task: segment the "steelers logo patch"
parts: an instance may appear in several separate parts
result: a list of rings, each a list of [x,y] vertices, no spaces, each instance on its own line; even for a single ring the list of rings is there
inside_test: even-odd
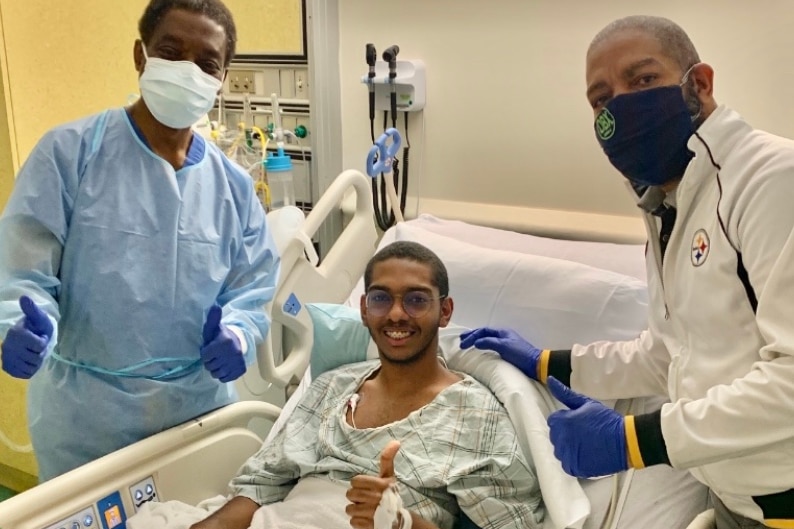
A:
[[[710,243],[708,233],[703,229],[699,229],[694,235],[691,248],[691,259],[693,266],[698,267],[702,265],[706,260],[708,256],[710,248]]]

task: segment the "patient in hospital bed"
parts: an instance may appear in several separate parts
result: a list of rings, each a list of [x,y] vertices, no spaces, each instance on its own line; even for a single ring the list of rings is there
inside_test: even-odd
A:
[[[416,242],[398,241],[382,249],[369,261],[364,280],[365,294],[361,300],[361,317],[378,348],[379,359],[348,365],[317,376],[282,429],[242,466],[230,485],[232,499],[208,518],[194,525],[192,529],[261,527],[372,528],[410,527],[419,528],[452,528],[462,517],[482,528],[540,527],[545,513],[534,469],[522,452],[513,426],[504,408],[490,391],[470,376],[449,370],[439,357],[438,330],[449,323],[453,310],[446,269],[434,253]],[[396,488],[405,510],[381,523],[385,510],[379,507],[384,496],[388,499]]]
[[[441,258],[454,288],[455,302],[453,322],[438,331],[439,352],[452,370],[467,373],[489,387],[508,411],[522,452],[544,497],[541,505],[531,508],[535,515],[542,511],[544,528],[611,529],[681,529],[708,506],[708,490],[686,473],[659,466],[635,475],[630,471],[614,479],[578,480],[564,473],[549,441],[546,417],[559,406],[543,388],[494,354],[460,349],[459,332],[482,325],[519,326],[553,347],[602,339],[627,339],[639,333],[646,323],[647,290],[643,281],[643,247],[542,240],[517,234],[434,219],[422,218],[399,224],[382,237],[381,248],[397,240],[417,240]],[[306,303],[314,332],[310,368],[268,437],[267,444],[278,435],[289,449],[291,440],[284,427],[314,379],[337,367],[380,357],[376,343],[362,324],[360,302],[365,291],[363,277],[344,305]],[[175,503],[147,504],[128,521],[127,529],[185,529],[227,501],[222,495],[195,506]],[[328,475],[323,479],[296,479],[287,502],[321,517],[320,508],[340,500],[349,488],[328,492]],[[358,466],[349,473],[378,477],[381,446],[372,446],[369,457],[354,461]],[[618,402],[615,407],[626,413],[644,413],[654,402]],[[395,468],[398,481],[406,475],[404,446],[396,457]],[[364,403],[361,399],[354,418],[358,427]],[[407,508],[415,510],[406,497],[405,486],[400,485]],[[309,507],[299,501],[311,495]],[[347,507],[344,498],[336,513]],[[535,521],[527,519],[524,524],[533,528]],[[153,515],[138,523],[142,514]],[[252,520],[254,525],[263,523],[259,517]],[[611,517],[613,524],[602,523]],[[182,524],[172,524],[181,517]]]

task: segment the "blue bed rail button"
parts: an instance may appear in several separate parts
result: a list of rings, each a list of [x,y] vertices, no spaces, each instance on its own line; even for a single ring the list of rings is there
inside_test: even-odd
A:
[[[295,316],[299,313],[302,308],[302,306],[296,295],[292,292],[283,306],[283,311],[288,314]]]

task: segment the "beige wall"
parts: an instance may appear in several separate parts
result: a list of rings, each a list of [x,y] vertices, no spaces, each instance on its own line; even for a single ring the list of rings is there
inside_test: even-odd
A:
[[[15,149],[20,162],[25,159],[40,136],[54,125],[114,106],[123,105],[129,94],[136,91],[137,77],[133,66],[132,47],[137,34],[136,23],[146,2],[142,0],[126,0],[122,2],[108,2],[96,0],[75,0],[68,2],[52,2],[48,0],[0,0],[3,20],[9,86],[16,137]]]
[[[395,43],[401,46],[400,58],[423,59],[427,68],[427,103],[422,118],[412,115],[411,193],[424,198],[636,216],[636,209],[626,193],[621,177],[612,169],[595,140],[592,127],[592,114],[585,97],[584,54],[593,36],[612,19],[632,14],[657,14],[673,18],[689,32],[704,61],[715,67],[715,97],[741,112],[753,125],[794,138],[794,105],[790,105],[794,67],[791,29],[794,25],[794,12],[790,0],[758,0],[753,2],[625,0],[596,1],[574,0],[495,0],[488,3],[453,0],[403,0],[395,10],[393,3],[364,0],[340,0],[340,27],[344,168],[362,168],[370,145],[366,88],[359,80],[366,72],[364,44],[373,41],[380,51]]]
[[[42,134],[55,125],[112,107],[124,105],[130,94],[137,93],[137,76],[133,65],[132,50],[137,34],[137,22],[148,0],[71,0],[67,3],[48,0],[0,0],[0,99],[0,210],[4,207],[13,185],[13,175],[29,154]],[[240,27],[238,51],[260,51],[263,47],[271,53],[300,53],[302,49],[300,0],[226,0]],[[29,444],[24,404],[26,384],[0,372],[0,428],[17,445]],[[13,452],[0,441],[0,484],[18,490],[34,485],[36,468],[33,454]],[[275,15],[273,24],[265,22],[270,13]]]
[[[237,53],[247,53],[287,54],[294,55],[303,53],[302,34],[301,0],[225,0],[226,4],[235,16],[238,38]]]
[[[4,205],[12,186],[14,172],[28,155],[41,135],[54,125],[110,107],[124,104],[129,93],[135,92],[137,83],[132,60],[132,44],[137,35],[136,22],[145,4],[145,0],[129,0],[114,2],[84,0],[56,3],[46,0],[0,0],[0,20],[2,24],[2,45],[0,63],[4,76],[2,106],[0,114],[0,207]],[[24,405],[26,384],[0,373],[0,427],[17,445],[29,444]],[[0,484],[17,489],[35,485],[36,468],[33,454],[14,452],[0,442]]]
[[[0,62],[0,211],[6,202],[13,186],[14,174],[14,166],[11,154],[11,140],[9,128],[5,125],[8,123],[8,115],[5,94],[5,90],[2,82],[4,69]]]
[[[14,444],[25,445],[29,443],[26,425],[25,406],[25,383],[11,377],[0,371],[0,429]],[[33,454],[14,452],[0,442],[0,484],[18,491],[27,488],[35,484],[35,464]],[[4,126],[7,121],[5,90],[0,82],[0,209],[5,203],[13,185],[14,173],[11,151],[11,141],[8,127]],[[0,80],[4,70],[0,64]]]

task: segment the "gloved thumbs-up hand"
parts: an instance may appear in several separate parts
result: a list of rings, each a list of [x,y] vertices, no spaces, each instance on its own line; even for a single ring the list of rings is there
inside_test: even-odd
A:
[[[203,344],[200,351],[201,361],[206,369],[210,372],[211,376],[225,383],[235,380],[245,373],[246,367],[241,345],[239,338],[226,326],[221,324],[222,310],[220,306],[214,304],[210,309],[202,330]]]
[[[24,315],[8,332],[2,344],[2,369],[12,376],[21,379],[29,379],[40,367],[48,344],[53,335],[54,328],[52,322],[45,312],[40,309],[29,296],[21,296],[19,302]]]
[[[346,508],[346,512],[351,519],[351,526],[356,529],[368,529],[377,528],[376,515],[385,509],[377,510],[388,489],[396,484],[394,465],[394,460],[400,448],[400,442],[392,439],[382,451],[380,457],[378,476],[359,475],[352,477],[351,486],[346,495],[347,499],[351,502]],[[395,509],[393,505],[387,505],[387,510],[397,512],[399,507]]]

